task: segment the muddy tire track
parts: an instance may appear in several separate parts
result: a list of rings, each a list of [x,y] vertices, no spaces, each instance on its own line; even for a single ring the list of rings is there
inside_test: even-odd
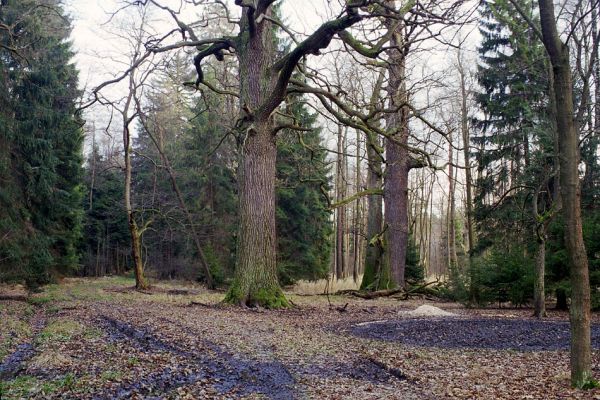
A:
[[[149,374],[134,382],[122,384],[108,395],[113,398],[129,398],[135,393],[146,396],[155,395],[167,395],[180,387],[194,384],[199,382],[205,385],[211,385],[220,395],[241,396],[259,393],[271,399],[290,399],[297,398],[294,388],[295,380],[284,365],[276,361],[259,361],[244,358],[226,351],[216,344],[208,341],[201,341],[202,348],[197,348],[192,352],[168,341],[146,328],[139,327],[102,314],[96,323],[109,335],[109,340],[125,342],[145,353],[166,352],[178,358],[177,364]]]
[[[27,368],[27,362],[36,355],[35,341],[39,334],[45,328],[47,321],[43,310],[37,310],[31,319],[30,322],[32,332],[30,341],[25,343],[19,344],[14,352],[6,357],[0,365],[0,380],[10,380],[15,378]]]

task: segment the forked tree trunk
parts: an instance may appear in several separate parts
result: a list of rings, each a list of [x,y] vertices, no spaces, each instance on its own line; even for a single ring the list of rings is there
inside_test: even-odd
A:
[[[129,110],[131,106],[136,86],[133,71],[129,77],[129,92],[123,109],[121,113],[123,121],[123,137],[125,182],[124,187],[124,200],[131,240],[131,249],[134,272],[136,283],[136,289],[141,290],[147,289],[149,286],[145,278],[143,264],[141,249],[141,232],[135,219],[135,213],[132,205],[131,198],[132,169],[131,158],[131,137],[130,126],[132,118],[129,114]]]
[[[590,308],[590,292],[588,262],[582,232],[579,174],[578,170],[579,156],[579,140],[574,111],[572,82],[568,47],[561,40],[557,30],[553,0],[539,0],[541,26],[544,44],[549,56],[553,68],[555,97],[560,161],[560,181],[565,239],[572,289],[570,313],[571,331],[571,385],[578,387],[587,387],[592,380],[591,365]]]
[[[240,33],[234,38],[222,39],[208,46],[203,46],[194,59],[198,75],[197,84],[201,83],[203,78],[201,63],[203,58],[211,54],[222,60],[224,56],[223,50],[234,47],[239,63],[239,82],[240,118],[237,124],[240,151],[239,172],[240,223],[236,267],[233,282],[225,298],[226,302],[248,305],[259,305],[270,308],[288,307],[288,303],[278,283],[276,262],[275,187],[275,163],[276,155],[275,136],[279,126],[275,125],[276,110],[283,101],[289,88],[290,79],[298,64],[308,55],[317,54],[331,43],[333,36],[363,19],[354,3],[349,4],[343,15],[322,25],[286,55],[277,58],[277,41],[272,17],[273,0],[255,1],[236,1],[242,8],[240,23]]]

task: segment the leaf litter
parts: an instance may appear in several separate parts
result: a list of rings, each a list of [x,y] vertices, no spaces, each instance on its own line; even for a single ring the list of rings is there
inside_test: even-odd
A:
[[[313,399],[439,399],[600,398],[599,390],[582,391],[569,388],[569,355],[564,346],[568,317],[565,313],[551,312],[548,322],[529,319],[530,310],[508,309],[467,310],[453,303],[434,304],[459,317],[420,316],[416,319],[403,314],[424,304],[415,300],[399,302],[392,299],[366,300],[331,295],[332,307],[320,296],[290,296],[298,308],[281,311],[260,311],[218,306],[222,293],[209,292],[201,288],[162,284],[159,291],[139,294],[128,290],[111,290],[129,285],[119,278],[66,280],[60,287],[58,299],[35,307],[49,325],[56,321],[74,321],[81,326],[68,333],[48,334],[40,341],[41,330],[34,328],[23,342],[30,345],[33,353],[21,361],[22,366],[17,373],[5,378],[0,388],[1,398],[156,399]],[[595,348],[592,355],[595,375],[599,373],[600,357]],[[0,361],[0,369],[15,356],[15,346]],[[18,307],[16,302],[0,302],[0,311]],[[60,354],[60,362],[50,363],[44,369],[40,364]],[[514,340],[515,334],[534,341]],[[335,309],[347,304],[344,313]],[[188,306],[193,302],[206,306]]]

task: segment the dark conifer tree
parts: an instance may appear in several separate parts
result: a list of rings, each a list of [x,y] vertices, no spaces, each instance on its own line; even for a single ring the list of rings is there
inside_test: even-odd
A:
[[[321,144],[320,128],[315,127],[316,115],[308,112],[300,100],[291,104],[290,111],[301,127],[311,129],[308,133],[291,130],[286,131],[278,138],[277,155],[277,219],[278,241],[278,268],[281,282],[287,284],[299,279],[320,279],[326,277],[329,270],[333,229],[327,202],[325,195],[329,190],[330,182],[329,170],[326,160],[326,153]]]
[[[13,272],[14,278],[25,278],[30,287],[49,282],[53,273],[70,272],[78,266],[77,244],[81,234],[81,191],[82,137],[81,122],[76,115],[76,101],[79,94],[77,87],[77,72],[71,61],[72,56],[71,45],[67,40],[70,33],[70,26],[58,1],[43,0],[44,7],[36,7],[42,0],[4,2],[0,10],[2,21],[10,23],[20,20],[17,26],[18,36],[9,38],[4,34],[0,41],[19,41],[20,52],[1,51],[0,60],[5,79],[3,84],[8,86],[4,121],[9,124],[2,134],[5,147],[11,153],[3,155],[4,167],[2,180],[6,182],[2,190],[13,209],[3,216],[1,237],[6,238],[0,244],[5,266]]]

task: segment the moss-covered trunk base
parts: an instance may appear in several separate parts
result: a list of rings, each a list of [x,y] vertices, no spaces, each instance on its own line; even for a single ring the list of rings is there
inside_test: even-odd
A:
[[[246,288],[238,282],[234,282],[228,291],[224,300],[225,303],[236,305],[251,307],[261,307],[269,309],[276,309],[289,308],[290,304],[283,292],[279,287],[264,288],[256,289]]]

